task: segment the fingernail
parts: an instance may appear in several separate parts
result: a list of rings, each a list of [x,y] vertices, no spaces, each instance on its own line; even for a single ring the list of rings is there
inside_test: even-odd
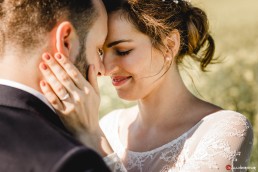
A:
[[[45,70],[47,69],[47,65],[43,63],[42,62],[41,67],[44,71]]]
[[[44,59],[49,60],[50,60],[50,56],[49,55],[45,53],[43,56]]]
[[[56,53],[55,56],[57,59],[61,59],[63,57],[58,53]]]

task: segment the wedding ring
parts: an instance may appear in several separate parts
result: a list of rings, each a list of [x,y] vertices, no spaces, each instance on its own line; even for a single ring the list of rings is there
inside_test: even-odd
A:
[[[59,99],[63,101],[69,98],[71,96],[67,93],[64,97],[63,97]]]

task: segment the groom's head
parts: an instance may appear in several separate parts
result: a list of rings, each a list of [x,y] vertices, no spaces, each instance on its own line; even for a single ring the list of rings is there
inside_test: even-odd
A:
[[[11,56],[19,57],[22,61],[23,58],[25,63],[40,56],[45,50],[51,53],[60,52],[71,58],[71,60],[77,64],[84,74],[85,72],[86,66],[86,55],[88,63],[92,63],[96,65],[96,68],[100,67],[100,62],[98,54],[98,49],[102,47],[107,33],[107,19],[106,12],[101,0],[5,0],[0,2],[0,33],[1,31],[0,40],[0,58],[7,58]]]

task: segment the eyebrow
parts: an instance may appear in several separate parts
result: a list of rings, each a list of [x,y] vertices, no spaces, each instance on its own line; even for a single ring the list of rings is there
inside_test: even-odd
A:
[[[132,42],[132,40],[117,40],[119,41],[115,41],[108,44],[107,47],[110,48],[118,44],[125,42]]]

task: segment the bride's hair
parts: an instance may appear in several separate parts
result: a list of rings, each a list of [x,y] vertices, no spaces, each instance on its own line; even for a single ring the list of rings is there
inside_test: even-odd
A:
[[[97,12],[95,9],[93,2],[95,0],[0,0],[0,21],[1,37],[0,39],[3,45],[4,41],[8,41],[12,42],[12,44],[20,46],[21,48],[25,48],[34,47],[37,43],[44,42],[45,33],[51,31],[58,22],[65,19],[71,22],[75,28],[80,38],[84,36],[87,31],[90,27],[94,20]]]
[[[175,59],[177,64],[181,63],[184,57],[187,55],[191,57],[196,61],[200,62],[200,67],[203,72],[208,64],[212,63],[215,49],[214,41],[212,37],[209,32],[209,25],[207,17],[204,11],[197,7],[195,7],[190,3],[184,0],[103,0],[106,6],[109,13],[116,12],[120,11],[123,16],[127,19],[141,32],[149,36],[152,42],[154,47],[158,49],[164,45],[162,41],[164,37],[168,35],[175,29],[179,30],[181,41],[180,49]]]

